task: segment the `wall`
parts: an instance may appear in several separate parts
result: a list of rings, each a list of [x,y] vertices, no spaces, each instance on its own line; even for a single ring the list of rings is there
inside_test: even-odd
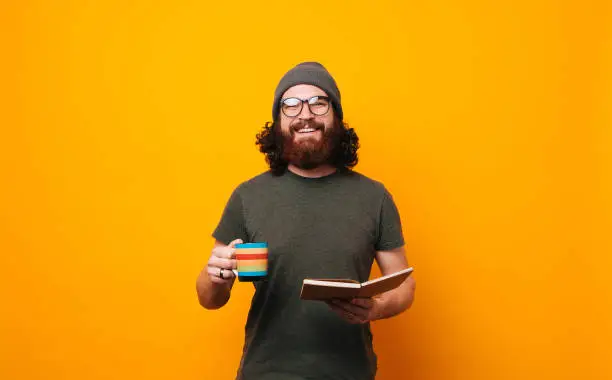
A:
[[[414,308],[400,317],[375,323],[375,342],[380,358],[380,379],[610,379],[612,291],[609,282],[612,216],[612,38],[610,5],[603,2],[512,1],[506,2],[435,0],[430,2],[360,2],[292,3],[273,1],[264,4],[236,3],[117,1],[95,2],[5,2],[0,7],[2,49],[0,107],[0,295],[4,303],[0,319],[0,379],[230,379],[240,359],[241,341],[251,288],[239,283],[228,307],[212,313],[198,306],[194,289],[195,277],[206,261],[212,242],[210,234],[234,185],[266,168],[253,137],[270,117],[272,92],[281,74],[300,60],[321,60],[340,83],[347,122],[358,131],[362,144],[358,170],[386,183],[400,208],[418,289]]]

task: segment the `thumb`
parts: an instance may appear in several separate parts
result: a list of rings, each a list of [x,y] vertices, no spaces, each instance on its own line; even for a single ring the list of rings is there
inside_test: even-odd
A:
[[[242,244],[243,242],[243,240],[241,239],[236,239],[232,241],[228,244],[228,247],[233,248],[234,248],[236,244]]]
[[[230,259],[234,258],[235,254],[235,245],[243,243],[243,240],[241,239],[235,239],[228,244],[228,258]]]

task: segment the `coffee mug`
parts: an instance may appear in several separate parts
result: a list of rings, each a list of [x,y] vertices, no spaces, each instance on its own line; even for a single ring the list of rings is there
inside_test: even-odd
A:
[[[264,242],[255,242],[251,243],[243,243],[235,245],[235,257],[237,265],[237,276],[239,281],[244,282],[249,282],[261,280],[267,277],[268,271],[268,245]]]

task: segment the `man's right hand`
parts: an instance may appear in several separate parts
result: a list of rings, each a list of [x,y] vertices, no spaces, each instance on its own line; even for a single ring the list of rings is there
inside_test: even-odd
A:
[[[235,252],[235,245],[244,242],[240,239],[236,239],[231,242],[227,246],[218,244],[212,249],[211,255],[208,261],[207,272],[211,281],[216,284],[221,284],[230,285],[234,282],[235,276],[233,271],[236,267]]]

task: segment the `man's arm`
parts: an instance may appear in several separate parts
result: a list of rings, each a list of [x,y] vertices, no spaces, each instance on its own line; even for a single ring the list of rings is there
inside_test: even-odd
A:
[[[408,309],[413,303],[416,285],[415,279],[411,275],[398,287],[394,289],[376,296],[373,300],[374,304],[372,310],[371,320],[388,318],[399,314]],[[404,246],[396,249],[387,251],[379,251],[376,255],[376,260],[383,276],[389,274],[405,269],[409,267],[406,257]]]
[[[370,321],[388,318],[395,316],[410,308],[414,300],[415,286],[415,279],[410,275],[401,285],[394,289],[371,298],[356,298],[349,301],[343,300],[336,300],[326,301],[332,310],[350,323],[366,323]],[[405,255],[405,249],[402,247],[393,250],[383,251],[378,251],[375,258],[381,270],[383,276],[409,267]]]
[[[234,245],[243,242],[239,239],[237,239],[226,245],[219,241],[215,242],[212,252],[206,267],[200,273],[196,282],[196,289],[200,305],[207,309],[217,309],[222,307],[229,301],[231,290],[235,280],[235,276],[232,269],[236,268],[235,253]],[[221,278],[221,270],[223,270],[223,278]]]

